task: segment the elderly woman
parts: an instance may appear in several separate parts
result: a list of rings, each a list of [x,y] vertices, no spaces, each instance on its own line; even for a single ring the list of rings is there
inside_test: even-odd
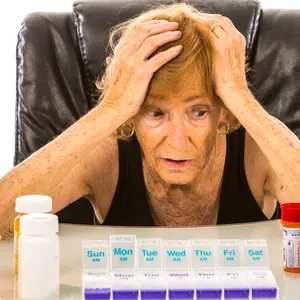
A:
[[[265,220],[272,218],[277,203],[300,201],[300,143],[297,138],[287,127],[264,110],[249,91],[246,79],[245,52],[245,39],[228,18],[219,15],[205,14],[186,4],[171,4],[152,8],[135,18],[118,25],[111,33],[110,43],[112,52],[108,59],[106,72],[97,85],[101,93],[98,105],[59,136],[13,169],[0,180],[0,235],[5,238],[12,230],[15,197],[26,194],[46,194],[52,196],[55,213],[81,197],[87,197],[92,204],[99,224],[122,225],[150,225],[195,226]]]

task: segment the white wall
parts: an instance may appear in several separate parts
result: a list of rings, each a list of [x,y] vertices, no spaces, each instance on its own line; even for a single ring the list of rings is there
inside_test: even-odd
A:
[[[18,0],[14,1],[6,1],[2,8],[0,22],[0,37],[1,41],[0,48],[0,90],[1,94],[0,99],[0,178],[13,167],[14,141],[14,135],[15,93],[15,76],[16,72],[15,59],[15,50],[17,39],[17,34],[22,21],[27,14],[34,11],[71,11],[73,0],[45,0],[41,1],[35,0]],[[300,8],[300,0],[262,0],[263,6],[265,7]]]

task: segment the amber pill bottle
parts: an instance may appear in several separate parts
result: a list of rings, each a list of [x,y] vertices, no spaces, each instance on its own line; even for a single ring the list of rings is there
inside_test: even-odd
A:
[[[280,205],[281,211],[281,222],[283,229],[283,259],[284,271],[294,273],[300,273],[300,203],[285,203]]]

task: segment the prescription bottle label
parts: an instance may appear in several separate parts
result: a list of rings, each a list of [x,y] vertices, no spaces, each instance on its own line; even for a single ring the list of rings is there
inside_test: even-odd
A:
[[[300,268],[300,229],[296,228],[288,228],[284,227],[283,230],[284,250],[284,267],[287,268]]]

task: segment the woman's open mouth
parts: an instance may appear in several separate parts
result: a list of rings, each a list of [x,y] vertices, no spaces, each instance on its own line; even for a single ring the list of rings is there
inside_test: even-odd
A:
[[[191,160],[176,160],[170,159],[166,158],[168,159],[163,158],[163,160],[169,167],[174,168],[184,168],[188,166],[190,164]]]

